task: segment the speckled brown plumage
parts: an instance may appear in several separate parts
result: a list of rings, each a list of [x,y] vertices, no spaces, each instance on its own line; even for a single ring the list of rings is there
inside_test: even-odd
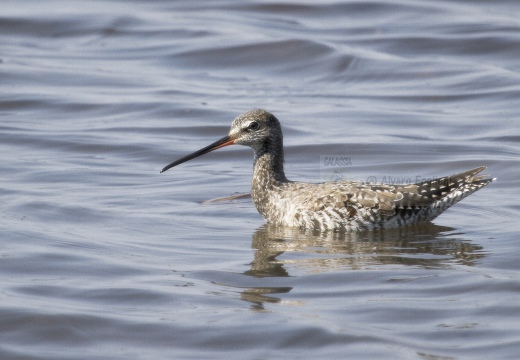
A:
[[[311,229],[343,231],[357,231],[401,227],[432,220],[456,203],[494,180],[476,175],[485,169],[484,166],[443,178],[410,185],[396,185],[372,184],[355,181],[340,181],[315,184],[291,181],[286,178],[284,171],[283,137],[280,124],[274,115],[266,111],[257,109],[242,114],[233,121],[229,135],[208,146],[165,167],[162,172],[172,167],[218,148],[234,144],[246,145],[252,148],[255,154],[251,193],[253,201],[258,211],[267,222],[278,225]]]

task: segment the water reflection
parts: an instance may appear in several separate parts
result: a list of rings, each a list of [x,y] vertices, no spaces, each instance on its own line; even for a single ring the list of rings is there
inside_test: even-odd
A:
[[[248,276],[264,278],[290,277],[289,269],[297,268],[309,273],[333,271],[365,269],[381,266],[402,265],[429,268],[448,268],[454,264],[472,266],[486,255],[481,251],[482,247],[471,243],[463,237],[463,233],[454,233],[455,229],[432,224],[400,229],[359,233],[322,233],[318,231],[309,231],[276,227],[264,224],[252,236],[252,247],[255,251],[250,270],[243,273]],[[290,292],[293,287],[268,286],[248,288],[241,293],[241,299],[253,303],[252,310],[264,311],[264,303],[278,303],[282,300],[274,295]]]
[[[278,294],[287,293],[291,291],[293,287],[256,287],[244,290],[241,294],[241,299],[249,302],[253,304],[252,309],[258,311],[264,311],[264,303],[277,303],[282,302],[280,298],[273,296],[267,296],[273,294]]]
[[[252,236],[252,248],[256,249],[250,269],[244,274],[257,277],[278,277],[289,276],[286,266],[302,268],[307,272],[322,272],[343,269],[355,270],[384,265],[405,265],[432,268],[447,268],[455,264],[474,265],[477,260],[483,257],[482,247],[471,243],[464,239],[461,234],[454,233],[455,229],[432,224],[400,229],[359,233],[327,233],[275,227],[266,224],[259,228]],[[289,256],[280,258],[284,254]]]

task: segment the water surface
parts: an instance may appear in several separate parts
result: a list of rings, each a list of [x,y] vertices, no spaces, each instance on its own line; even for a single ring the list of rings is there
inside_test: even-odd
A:
[[[0,325],[1,359],[199,359],[203,358],[516,359],[520,356],[519,215],[518,190],[520,67],[520,8],[516,1],[404,1],[282,2],[104,1],[55,1],[3,1],[0,17],[0,155]],[[210,199],[250,192],[252,150],[240,147],[219,150],[160,175],[159,170],[170,162],[225,135],[234,116],[258,106],[273,111],[282,122],[286,148],[286,174],[290,179],[316,182],[336,178],[393,182],[405,182],[442,176],[483,165],[499,180],[461,202],[429,225],[415,228],[357,234],[324,234],[267,227],[249,199],[203,204]],[[332,166],[323,159],[330,156],[345,160],[342,166]]]

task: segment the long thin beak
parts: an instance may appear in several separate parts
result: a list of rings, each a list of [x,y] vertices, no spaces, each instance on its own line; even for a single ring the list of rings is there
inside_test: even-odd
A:
[[[162,173],[173,167],[190,160],[210,152],[217,149],[234,144],[236,139],[234,139],[229,136],[226,136],[221,139],[193,153],[171,163],[163,168],[160,173]]]

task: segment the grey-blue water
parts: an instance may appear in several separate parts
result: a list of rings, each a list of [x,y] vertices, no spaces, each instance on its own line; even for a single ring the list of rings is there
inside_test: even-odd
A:
[[[520,106],[520,4],[516,1],[240,1],[1,1],[0,10],[0,359],[392,359],[520,359],[520,208],[519,204]],[[285,136],[287,177],[294,180],[317,182],[335,178],[396,182],[444,176],[485,164],[497,181],[453,207],[427,227],[349,235],[306,233],[266,227],[249,199],[203,204],[206,200],[249,192],[253,152],[245,147],[224,148],[159,175],[161,167],[226,135],[233,117],[255,107],[267,108],[281,120]],[[339,163],[325,161],[333,156]]]

